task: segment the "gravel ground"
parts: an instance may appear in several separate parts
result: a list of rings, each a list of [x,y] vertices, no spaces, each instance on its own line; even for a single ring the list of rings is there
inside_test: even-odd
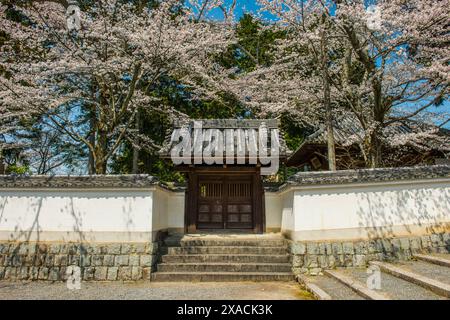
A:
[[[296,300],[313,299],[310,294],[300,289],[299,285],[295,282],[212,282],[194,283],[172,282],[156,282],[118,283],[114,282],[96,283],[82,283],[81,290],[68,290],[65,283],[31,282],[12,282],[0,281],[0,300],[10,299],[19,300],[24,299],[28,300],[39,299],[61,299],[92,300],[103,299],[112,300],[119,299],[134,300],[138,299],[149,300],[231,300],[235,299],[254,300]]]

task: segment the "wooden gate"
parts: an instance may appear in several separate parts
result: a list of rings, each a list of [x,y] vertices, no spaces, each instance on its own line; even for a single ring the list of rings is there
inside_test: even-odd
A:
[[[250,176],[229,176],[224,175],[220,176],[199,176],[198,182],[197,229],[249,229],[253,228],[252,180]]]
[[[187,232],[194,232],[198,229],[244,229],[259,232],[263,232],[263,212],[262,201],[263,193],[259,175],[246,173],[232,174],[234,173],[205,173],[195,172],[190,174],[189,186],[187,195],[186,218],[186,224]]]

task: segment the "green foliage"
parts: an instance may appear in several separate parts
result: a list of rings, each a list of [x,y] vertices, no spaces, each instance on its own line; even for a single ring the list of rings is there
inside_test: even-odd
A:
[[[30,174],[31,172],[29,166],[26,166],[14,164],[12,165],[8,165],[6,169],[6,174]]]
[[[239,72],[248,72],[254,70],[258,65],[263,66],[269,65],[273,60],[272,50],[275,45],[276,41],[284,36],[283,32],[274,30],[271,28],[263,28],[262,22],[257,21],[251,14],[244,14],[240,20],[236,28],[236,34],[238,38],[237,44],[231,46],[220,59],[221,63],[228,68],[234,67],[238,68]]]

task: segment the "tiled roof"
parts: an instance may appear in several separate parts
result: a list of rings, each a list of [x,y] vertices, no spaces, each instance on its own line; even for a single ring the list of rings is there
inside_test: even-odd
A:
[[[287,185],[318,185],[351,183],[372,182],[397,181],[402,180],[417,180],[441,178],[450,178],[450,165],[435,165],[431,166],[402,167],[394,168],[387,168],[365,169],[353,170],[325,171],[299,172],[292,176],[288,180]]]
[[[440,179],[450,178],[450,165],[435,165],[433,166],[426,166],[395,168],[384,168],[352,170],[304,172],[299,172],[288,179],[288,182],[280,187],[273,185],[267,186],[267,190],[274,191],[287,186],[320,185],[339,184],[409,180]],[[184,187],[176,186],[169,187],[160,183],[157,178],[147,175],[103,175],[81,176],[54,176],[32,175],[0,175],[0,189],[37,189],[41,188],[58,189],[83,188],[90,189],[117,188],[115,189],[140,188],[146,188],[158,185],[165,188],[175,191],[181,191],[185,189]]]
[[[180,133],[181,128],[187,128],[190,133],[192,141],[194,140],[194,121],[202,123],[202,133],[205,134],[205,130],[210,129],[218,129],[226,140],[226,136],[225,131],[231,132],[232,136],[234,136],[233,142],[234,157],[236,157],[237,150],[245,150],[249,142],[249,136],[253,133],[258,134],[258,129],[264,126],[269,130],[277,130],[280,147],[279,151],[280,159],[282,160],[292,152],[287,147],[284,139],[278,128],[279,126],[279,120],[273,119],[227,119],[203,120],[197,120],[181,121],[174,124],[174,128],[170,136],[166,137],[163,147],[159,153],[162,158],[170,158],[172,149],[179,141],[174,142],[173,136]],[[243,133],[245,137],[245,141],[238,138],[238,133]],[[203,150],[209,144],[205,141],[203,144]],[[224,141],[224,146],[226,146],[226,141]],[[270,134],[269,136],[269,144],[270,142]]]
[[[52,176],[42,175],[0,175],[0,188],[50,188],[54,189],[61,188],[144,188],[154,186],[160,184],[156,177],[148,175],[92,175],[70,176],[62,176],[56,175]]]
[[[436,130],[438,135],[445,139],[449,143],[443,144],[441,140],[439,142],[429,138],[425,139],[421,142],[426,147],[446,152],[450,152],[450,132],[449,130],[428,124],[410,120],[406,121],[392,123],[384,129],[384,136],[392,138],[390,139],[400,141],[403,135],[415,133],[423,133],[432,130]],[[334,123],[334,138],[337,146],[347,146],[349,141],[362,140],[364,135],[364,131],[357,120],[353,115],[346,115],[339,117]],[[293,162],[295,158],[298,158],[297,153],[300,153],[303,149],[309,145],[327,145],[327,130],[325,126],[321,126],[314,133],[307,137],[300,147],[290,156],[288,163]],[[354,139],[354,137],[358,137],[358,139]],[[407,139],[406,140],[406,144],[408,144]]]

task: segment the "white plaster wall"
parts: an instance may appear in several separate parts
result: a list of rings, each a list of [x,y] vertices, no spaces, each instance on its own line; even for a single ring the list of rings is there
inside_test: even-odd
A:
[[[275,192],[265,192],[265,204],[266,226],[266,231],[280,231],[281,227],[282,215],[282,206],[281,197]]]
[[[153,193],[152,219],[152,231],[166,230],[168,225],[167,212],[168,201],[169,195],[168,191],[161,189],[156,189]]]
[[[293,191],[287,191],[280,194],[281,210],[282,210],[281,215],[281,232],[285,235],[289,237],[292,232],[293,232],[295,223],[295,217],[293,209],[294,205],[293,200],[294,202]]]
[[[432,232],[441,232],[450,230],[450,179],[441,181],[398,183],[375,183],[363,185],[343,185],[301,188],[295,189],[293,202],[294,216],[293,220],[286,219],[286,229],[290,229],[288,224],[293,223],[293,232],[292,237],[298,240],[364,239],[373,237],[417,235]]]
[[[54,241],[80,240],[101,241],[145,241],[152,237],[152,231],[163,226],[160,218],[152,220],[152,214],[154,203],[154,192],[150,190],[139,190],[135,191],[127,190],[94,190],[90,191],[78,190],[41,190],[25,191],[17,190],[0,190],[0,240],[27,239],[31,240]],[[164,209],[160,208],[156,211],[162,215]]]
[[[167,211],[168,227],[169,231],[182,232],[184,231],[184,222],[185,200],[185,195],[184,191],[182,192],[171,192],[168,198]]]

